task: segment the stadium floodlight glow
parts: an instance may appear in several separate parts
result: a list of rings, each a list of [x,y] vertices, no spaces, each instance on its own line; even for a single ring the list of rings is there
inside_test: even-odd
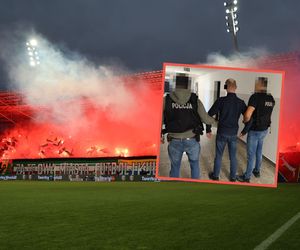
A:
[[[226,2],[224,2],[225,11],[226,13],[225,17],[226,21],[226,25],[227,29],[226,30],[227,32],[232,34],[234,43],[234,47],[237,52],[240,50],[238,50],[237,35],[238,30],[239,32],[239,27],[237,27],[238,23],[237,16],[236,12],[238,11],[238,5],[237,7],[238,1],[239,0],[229,0]]]
[[[31,39],[29,42],[31,46],[37,46],[37,40],[35,39]]]
[[[26,45],[28,53],[27,53],[29,57],[29,65],[32,67],[34,67],[40,64],[40,59],[37,47],[38,43],[39,42],[35,39],[30,39],[30,40],[26,42]]]

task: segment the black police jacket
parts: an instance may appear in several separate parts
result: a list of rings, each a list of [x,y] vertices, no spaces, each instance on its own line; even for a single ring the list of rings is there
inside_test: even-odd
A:
[[[197,105],[198,98],[196,94],[192,93],[190,98],[187,103],[183,104],[179,104],[172,100],[172,98],[168,94],[165,99],[164,121],[166,128],[166,133],[182,133],[188,130],[195,129],[199,129],[201,134],[203,130],[203,124],[197,111],[198,107],[198,103]]]

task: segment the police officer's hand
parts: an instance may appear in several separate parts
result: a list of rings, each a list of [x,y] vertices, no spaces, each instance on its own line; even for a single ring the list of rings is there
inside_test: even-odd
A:
[[[212,138],[212,133],[210,132],[211,133],[206,133],[207,138],[210,139]]]
[[[245,134],[240,133],[239,138],[243,138]]]

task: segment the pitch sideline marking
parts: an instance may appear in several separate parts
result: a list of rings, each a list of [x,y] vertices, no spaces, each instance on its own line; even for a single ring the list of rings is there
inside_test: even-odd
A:
[[[300,212],[297,213],[297,214],[290,219],[266,239],[253,249],[256,250],[264,250],[266,249],[274,242],[290,227],[300,218]]]

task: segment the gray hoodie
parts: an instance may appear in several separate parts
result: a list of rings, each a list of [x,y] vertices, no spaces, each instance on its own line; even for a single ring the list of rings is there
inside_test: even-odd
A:
[[[187,89],[176,89],[174,92],[170,93],[170,96],[173,101],[177,103],[182,105],[187,103],[191,96],[191,91]],[[202,122],[209,125],[216,125],[216,120],[208,115],[206,111],[202,102],[198,99],[198,113],[200,117]],[[182,133],[169,133],[170,136],[174,138],[179,138],[181,139],[194,137],[196,135],[191,131],[193,130],[189,130]],[[163,105],[163,112],[165,109],[165,100],[164,98]],[[164,122],[164,116],[163,118],[162,122],[163,120]]]

